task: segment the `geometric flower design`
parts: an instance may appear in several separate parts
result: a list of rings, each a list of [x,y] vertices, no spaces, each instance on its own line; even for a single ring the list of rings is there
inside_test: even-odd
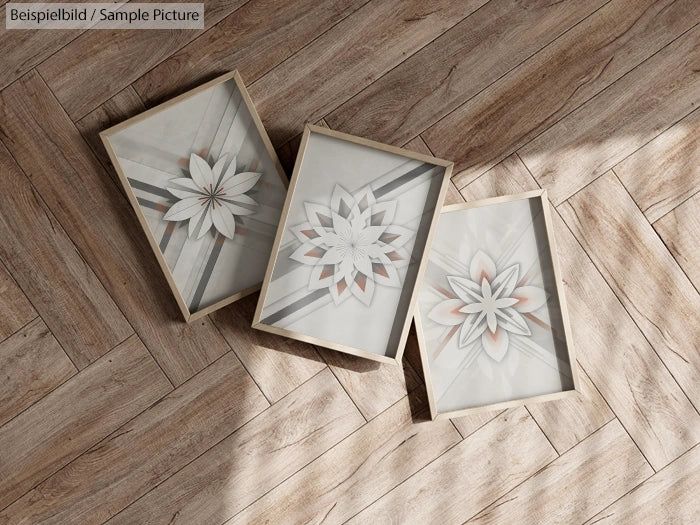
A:
[[[402,246],[412,237],[412,231],[392,223],[396,211],[397,201],[386,201],[378,202],[368,185],[353,195],[337,184],[332,193],[329,206],[305,202],[307,221],[290,229],[302,244],[290,255],[291,259],[312,267],[308,285],[311,290],[328,288],[336,306],[352,294],[366,306],[370,305],[376,285],[400,287],[401,281],[397,269],[408,264],[409,255]]]
[[[458,347],[462,348],[481,338],[481,344],[486,354],[497,362],[501,361],[507,353],[511,336],[531,336],[531,331],[523,315],[540,308],[546,302],[546,295],[542,288],[534,286],[517,286],[520,269],[517,263],[498,273],[494,261],[482,251],[478,251],[470,262],[470,277],[448,276],[447,279],[456,297],[440,302],[428,313],[428,318],[440,324],[453,326],[461,324],[458,341]]]
[[[180,200],[174,203],[164,216],[164,220],[173,221],[189,220],[188,236],[200,238],[208,232],[212,226],[226,237],[233,239],[236,225],[235,216],[249,215],[255,212],[257,204],[246,192],[253,188],[263,173],[245,172],[236,174],[236,157],[234,156],[225,171],[227,156],[222,156],[211,168],[206,160],[193,153],[190,158],[189,167],[191,178],[185,177],[171,180],[167,190]]]

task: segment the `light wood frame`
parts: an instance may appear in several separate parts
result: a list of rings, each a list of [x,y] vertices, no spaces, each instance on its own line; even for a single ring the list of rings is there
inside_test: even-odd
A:
[[[476,412],[499,410],[530,403],[556,400],[581,395],[580,382],[578,376],[578,367],[573,346],[567,306],[565,300],[560,268],[553,231],[550,206],[546,190],[541,189],[522,193],[472,201],[445,206],[442,210],[442,214],[502,203],[537,198],[541,201],[552,269],[556,291],[556,295],[559,306],[573,385],[573,389],[563,391],[517,399],[445,412],[437,412],[436,401],[431,376],[424,333],[420,316],[417,307],[414,311],[414,319],[420,356],[425,380],[431,415],[431,419],[447,419],[460,417],[472,414]]]
[[[153,252],[165,276],[185,320],[190,322],[203,317],[222,307],[260,290],[262,282],[245,289],[194,312],[190,311],[180,291],[176,285],[171,271],[167,264],[155,238],[150,229],[132,188],[119,162],[115,151],[110,142],[110,136],[130,126],[148,118],[190,98],[208,89],[233,79],[251,116],[256,128],[285,188],[289,187],[289,182],[275,150],[264,127],[251,98],[240,75],[237,70],[233,70],[163,103],[107,129],[100,132],[100,137],[123,187],[127,197],[147,238]]]
[[[333,130],[318,125],[306,124],[303,134],[277,232],[252,324],[253,328],[361,357],[380,362],[400,364],[410,328],[412,313],[415,307],[417,295],[425,269],[430,246],[448,188],[454,164],[449,161],[422,154]],[[316,133],[420,161],[445,168],[444,177],[429,228],[423,253],[418,265],[416,279],[409,303],[407,313],[394,357],[372,353],[367,351],[301,333],[264,324],[260,320],[265,297],[272,275],[283,234],[287,226],[288,215],[306,149],[311,133]]]

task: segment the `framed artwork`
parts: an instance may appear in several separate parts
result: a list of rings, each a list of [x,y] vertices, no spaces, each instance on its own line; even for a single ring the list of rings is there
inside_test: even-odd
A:
[[[121,182],[186,320],[197,319],[260,288],[284,202],[288,182],[280,163],[238,72],[233,71],[141,114],[104,131],[100,135]]]
[[[425,265],[425,258],[446,192],[453,163],[315,126],[308,125],[304,132],[253,323],[255,328],[383,362],[400,361],[409,328],[417,290]]]
[[[426,273],[419,292],[415,318],[419,346],[432,417],[457,417],[479,409],[496,409],[539,400],[546,400],[572,395],[578,388],[576,365],[571,346],[570,330],[552,235],[550,212],[545,190],[448,206],[442,211],[428,258]]]

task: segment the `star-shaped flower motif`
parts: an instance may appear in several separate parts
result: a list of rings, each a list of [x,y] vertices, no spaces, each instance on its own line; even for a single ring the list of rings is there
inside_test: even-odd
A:
[[[408,264],[409,256],[402,247],[411,237],[412,231],[392,223],[396,209],[396,201],[377,202],[370,188],[366,187],[352,195],[337,184],[332,194],[330,207],[307,202],[305,208],[308,221],[290,229],[303,244],[289,256],[294,260],[313,267],[310,277],[309,289],[328,288],[335,303],[338,304],[350,295],[354,295],[367,306],[371,303],[376,283],[399,288],[401,283],[397,269]]]
[[[204,159],[193,153],[190,158],[189,167],[191,178],[185,177],[171,180],[167,190],[180,200],[173,204],[164,216],[164,220],[173,221],[189,220],[188,235],[200,239],[213,227],[223,235],[231,239],[234,237],[236,224],[235,216],[249,215],[255,212],[257,204],[246,192],[253,188],[263,173],[248,172],[236,173],[236,157],[234,156],[225,171],[227,157],[223,155],[212,168]]]
[[[470,266],[470,278],[449,275],[447,279],[456,297],[443,301],[434,307],[427,316],[432,320],[443,325],[462,325],[459,332],[458,347],[463,348],[480,338],[485,353],[499,363],[507,353],[510,338],[509,334],[519,336],[531,336],[531,330],[522,314],[531,312],[541,307],[546,301],[544,289],[534,286],[517,286],[520,268],[516,263],[498,274],[494,261],[481,250],[473,257]]]

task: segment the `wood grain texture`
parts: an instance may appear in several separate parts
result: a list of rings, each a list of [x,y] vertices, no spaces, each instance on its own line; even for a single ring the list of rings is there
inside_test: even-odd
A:
[[[506,493],[558,456],[525,409],[521,407],[512,411],[506,411],[485,425],[397,487],[355,516],[349,523],[452,523],[467,520],[492,501],[495,495]],[[449,482],[456,479],[465,480],[461,483]]]
[[[696,26],[648,59],[622,78],[552,126],[519,150],[519,154],[540,185],[548,190],[551,202],[557,205],[690,113],[697,103],[697,94],[700,87],[700,76],[697,72],[700,55],[700,26]]]
[[[229,352],[209,367],[105,438],[75,460],[44,481],[0,513],[0,523],[102,523],[174,473],[269,406],[267,402],[233,354]]]
[[[700,325],[697,321],[697,314],[700,310],[700,295],[682,271],[612,171],[608,172],[572,197],[559,208],[562,216],[640,328],[695,406],[700,408]]]
[[[556,523],[581,523],[652,475],[653,471],[618,421],[614,420],[555,460],[517,487],[504,495],[466,523],[478,524],[519,523],[526,521],[539,524]],[[563,502],[559,496],[563,493],[574,495]]]
[[[77,370],[40,318],[36,318],[0,344],[0,416],[0,426],[43,397],[56,387],[75,374]]]
[[[257,523],[342,523],[413,474],[458,442],[460,437],[449,421],[425,422],[414,422],[414,415],[427,415],[427,402],[424,391],[404,398],[261,498],[229,521],[226,525]]]
[[[614,170],[648,220],[653,223],[672,210],[700,188],[700,111],[696,110],[615,166]]]
[[[455,161],[455,184],[462,187],[546,129],[584,102],[605,88],[688,29],[698,21],[693,15],[696,4],[694,0],[677,1],[671,0],[613,0],[495,82],[423,133],[424,138],[438,155],[447,156]]]
[[[204,2],[205,15],[204,20],[205,30],[193,30],[175,29],[154,31],[136,30],[101,30],[87,31],[58,51],[39,65],[37,69],[72,120],[78,120],[123,89],[142,75],[244,4],[246,0],[208,0]],[[76,79],[82,79],[77,90]]]
[[[207,317],[189,325],[182,325],[180,312],[162,273],[131,208],[91,151],[40,77],[34,72],[0,93],[0,118],[3,140],[79,250],[121,309],[135,330],[174,384],[180,384],[227,351],[229,347]],[[91,312],[63,320],[73,322],[91,322]],[[106,315],[102,310],[96,315]]]
[[[213,321],[252,377],[270,402],[276,402],[316,374],[326,366],[312,345],[257,330],[253,330],[250,326],[258,298],[255,294],[219,310],[212,315]]]
[[[280,2],[276,0],[249,0],[245,5],[227,17],[213,28],[144,75],[134,83],[135,89],[148,105],[154,104],[232,69],[237,69],[248,85],[364,4],[368,0],[301,0],[290,2]]]
[[[695,195],[677,207],[672,211],[657,221],[653,226],[673,256],[697,289],[700,289],[700,253],[697,249],[700,245],[700,192]]]
[[[589,2],[578,2],[567,0],[556,2],[532,0],[523,1],[490,2],[391,71],[326,117],[332,128],[389,143],[401,144],[414,137],[483,89],[604,3],[604,0]]]
[[[221,523],[246,507],[366,422],[329,370],[325,369],[264,412],[212,448],[108,522],[112,524],[122,523],[127,525],[140,522],[171,524]],[[280,430],[279,421],[288,419],[289,423]]]
[[[83,368],[129,336],[133,331],[91,268],[81,256],[68,236],[4,146],[0,143],[0,234],[3,241],[0,245],[0,257],[78,368]],[[0,98],[0,114],[4,108],[4,101]],[[27,235],[33,241],[24,242]]]
[[[417,51],[484,4],[487,0],[473,0],[458,2],[447,0],[436,0],[428,4],[420,0],[387,0],[380,2],[368,2],[307,46],[253,83],[249,89],[263,121],[274,123],[268,130],[273,144],[281,144],[303,131],[303,123],[321,118]]]
[[[132,337],[54,390],[42,399],[0,428],[0,448],[3,452],[3,460],[0,464],[0,508],[5,507],[34,486],[73,460],[94,444],[170,391],[172,387],[138,338]],[[4,516],[0,512],[0,523],[17,522]]]
[[[697,488],[700,484],[700,446],[695,446],[692,450],[677,459],[665,468],[586,522],[586,525],[600,524],[605,525],[624,523],[700,523],[700,502],[697,497]]]
[[[8,272],[4,265],[0,263],[0,311],[2,311],[2,315],[0,315],[0,342],[14,333],[38,315],[37,313],[14,279]]]

